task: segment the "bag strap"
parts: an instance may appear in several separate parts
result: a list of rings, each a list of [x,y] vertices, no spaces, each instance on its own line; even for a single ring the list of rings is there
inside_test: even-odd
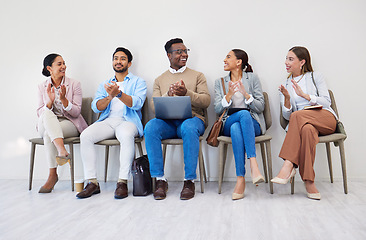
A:
[[[225,96],[226,94],[226,90],[224,82],[224,80],[222,77],[221,79],[223,90]],[[228,108],[226,108],[221,115],[218,120],[218,121],[222,121],[222,119],[227,109]]]
[[[226,95],[226,89],[224,84],[224,80],[222,77],[221,80],[223,88],[224,95]]]
[[[319,95],[318,88],[317,88],[314,78],[313,72],[311,72],[312,78],[313,83],[316,89],[317,95],[318,97]]]

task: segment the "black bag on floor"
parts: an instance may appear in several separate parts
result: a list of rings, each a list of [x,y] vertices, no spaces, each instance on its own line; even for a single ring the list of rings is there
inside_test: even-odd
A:
[[[149,162],[146,154],[142,156],[133,160],[131,172],[133,176],[133,196],[146,196],[152,193],[152,180],[149,168]]]

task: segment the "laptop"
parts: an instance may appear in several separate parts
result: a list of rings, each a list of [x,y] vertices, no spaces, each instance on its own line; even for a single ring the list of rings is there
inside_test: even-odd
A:
[[[155,110],[155,117],[161,119],[170,119],[181,120],[193,117],[192,116],[191,101],[191,100],[190,96],[175,96],[173,97],[153,97],[153,99]]]

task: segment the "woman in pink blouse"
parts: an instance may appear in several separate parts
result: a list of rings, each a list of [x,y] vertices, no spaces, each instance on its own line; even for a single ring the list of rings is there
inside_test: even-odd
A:
[[[43,63],[44,67],[42,73],[48,78],[38,86],[38,103],[37,114],[39,119],[37,129],[44,141],[46,151],[46,155],[49,165],[49,176],[45,184],[40,188],[39,193],[50,193],[58,180],[57,169],[57,165],[62,165],[70,160],[70,156],[65,148],[63,138],[78,136],[87,126],[87,124],[81,115],[82,93],[80,83],[65,76],[66,66],[62,56],[53,53],[46,56]]]

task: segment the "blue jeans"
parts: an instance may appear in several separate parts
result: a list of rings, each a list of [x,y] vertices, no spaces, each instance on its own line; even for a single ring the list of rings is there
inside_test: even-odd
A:
[[[236,173],[237,176],[245,176],[245,154],[246,152],[247,158],[256,157],[255,140],[255,136],[261,135],[261,131],[259,123],[251,116],[249,111],[245,110],[242,110],[229,116],[225,123],[223,133],[226,136],[231,136],[232,142],[232,146],[235,159]]]
[[[146,124],[144,132],[146,149],[150,165],[150,172],[152,177],[160,177],[164,176],[164,164],[161,143],[162,139],[179,138],[183,139],[184,163],[185,179],[190,180],[196,179],[196,172],[199,150],[199,136],[203,135],[205,128],[204,123],[200,118],[195,117],[184,120],[164,120],[155,118],[151,120]]]

